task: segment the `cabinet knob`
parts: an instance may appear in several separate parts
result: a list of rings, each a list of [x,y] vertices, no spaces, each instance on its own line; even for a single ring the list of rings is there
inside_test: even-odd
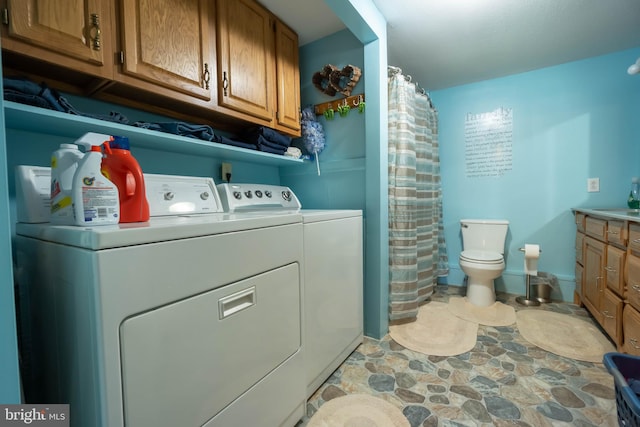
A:
[[[614,316],[610,315],[608,311],[606,310],[601,313],[607,318],[611,318],[610,319],[614,318]]]
[[[631,338],[630,340],[629,338],[629,341],[634,348],[636,349],[640,349],[640,346],[637,345],[637,340],[635,338]]]
[[[100,51],[101,49],[101,32],[99,18],[99,14],[92,13],[90,16],[91,22],[90,37],[92,42],[92,46],[93,50]]]
[[[208,63],[205,63],[204,65],[203,82],[204,80],[205,89],[209,90],[210,74]]]

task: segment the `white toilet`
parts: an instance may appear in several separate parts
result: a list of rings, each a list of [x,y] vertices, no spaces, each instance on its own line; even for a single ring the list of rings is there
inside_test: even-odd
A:
[[[508,227],[508,220],[488,220],[466,219],[460,221],[462,234],[463,250],[460,255],[459,263],[463,271],[467,276],[467,299],[469,303],[484,307],[492,305],[495,301],[494,279],[500,277],[505,267],[503,254]]]

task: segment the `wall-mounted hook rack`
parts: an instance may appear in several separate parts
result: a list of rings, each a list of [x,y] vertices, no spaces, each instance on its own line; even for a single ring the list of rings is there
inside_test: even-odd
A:
[[[316,115],[323,115],[326,110],[331,109],[335,110],[338,106],[343,105],[348,105],[352,108],[357,109],[361,102],[363,103],[365,99],[364,93],[362,94],[358,94],[343,98],[326,102],[320,104],[316,104],[314,109]]]

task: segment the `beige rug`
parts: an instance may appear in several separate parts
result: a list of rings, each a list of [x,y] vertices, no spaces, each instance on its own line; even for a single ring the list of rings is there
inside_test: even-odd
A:
[[[549,352],[572,359],[597,363],[602,363],[603,355],[608,352],[617,351],[614,347],[598,328],[592,324],[575,316],[571,316],[540,309],[524,309],[517,312],[517,325],[520,333],[525,340]]]
[[[454,315],[449,311],[446,303],[432,301],[420,307],[416,321],[401,325],[394,325],[389,327],[389,334],[396,342],[408,349],[429,355],[444,356],[450,356],[462,354],[474,348],[477,339],[478,323],[468,321]]]
[[[400,410],[385,400],[368,395],[358,394],[354,394],[336,398],[326,402],[319,409],[312,417],[306,427],[410,427],[410,423]]]
[[[456,316],[466,320],[484,325],[493,326],[508,326],[516,323],[516,316],[514,308],[499,302],[496,302],[490,306],[482,307],[469,303],[466,297],[455,297],[451,296],[449,300],[449,310]]]

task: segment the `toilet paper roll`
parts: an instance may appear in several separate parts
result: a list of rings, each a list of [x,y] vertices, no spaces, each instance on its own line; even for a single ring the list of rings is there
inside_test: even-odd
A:
[[[540,254],[540,249],[539,245],[535,244],[525,244],[525,249],[524,266],[525,274],[535,276],[537,276],[537,267],[538,261]]]

